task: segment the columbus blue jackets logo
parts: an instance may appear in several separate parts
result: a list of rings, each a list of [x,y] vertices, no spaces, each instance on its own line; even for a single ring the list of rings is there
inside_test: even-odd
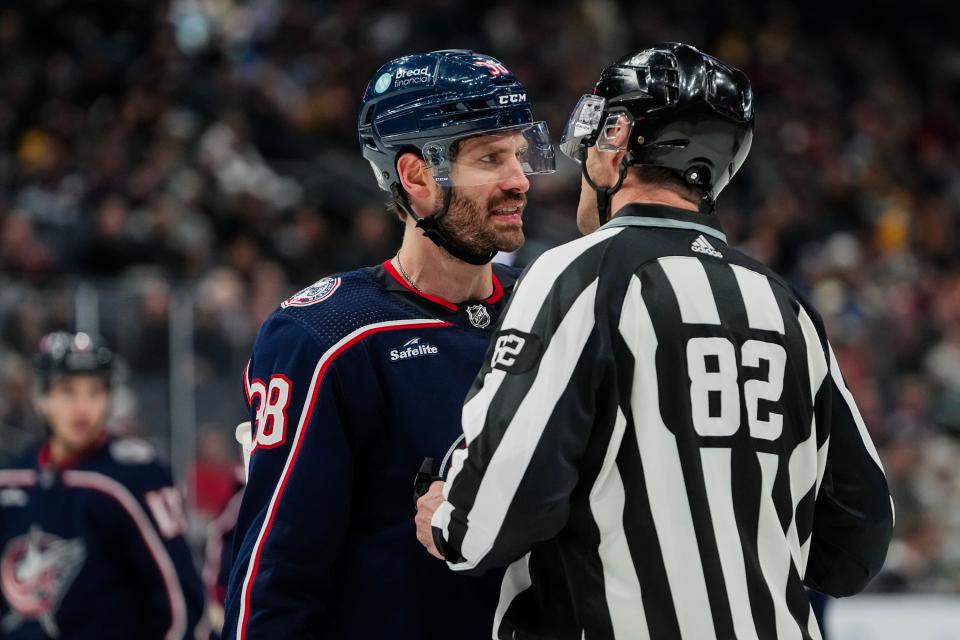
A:
[[[310,286],[305,288],[281,303],[281,308],[294,307],[303,307],[313,305],[329,298],[339,288],[341,281],[340,277],[334,278],[329,277],[320,280]]]
[[[27,621],[37,620],[48,636],[55,638],[61,635],[54,619],[61,601],[79,572],[86,557],[86,549],[82,539],[66,540],[34,528],[29,532],[11,540],[7,545],[0,560],[0,587],[11,610],[0,624],[3,629],[10,630]]]

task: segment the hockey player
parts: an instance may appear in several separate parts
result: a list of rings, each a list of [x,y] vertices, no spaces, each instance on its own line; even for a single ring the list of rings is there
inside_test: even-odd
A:
[[[218,516],[208,525],[205,558],[201,574],[207,595],[207,619],[210,629],[209,640],[220,640],[224,621],[224,606],[233,554],[232,550],[241,501],[245,489],[251,444],[251,421],[245,421],[238,425],[235,432],[237,441],[241,446],[243,457],[243,465],[237,468],[237,473],[235,491]]]
[[[207,622],[210,627],[210,640],[217,640],[221,638],[224,616],[224,604],[232,557],[232,545],[240,506],[244,490],[244,484],[239,484],[235,493],[229,500],[221,512],[208,526],[204,562],[201,575],[207,598]]]
[[[426,456],[440,462],[458,444],[461,402],[481,363],[490,335],[517,275],[514,270],[490,263],[497,251],[517,249],[523,242],[522,219],[530,175],[553,172],[554,158],[545,123],[534,121],[525,89],[501,62],[469,51],[452,50],[398,57],[376,72],[366,90],[358,118],[361,150],[406,227],[398,254],[379,265],[325,278],[288,299],[262,326],[244,379],[255,435],[248,483],[239,514],[233,567],[227,592],[225,639],[310,638],[420,640],[447,638],[455,624],[458,639],[488,639],[501,583],[495,573],[478,582],[455,575],[422,551],[414,538],[412,479]]]
[[[106,640],[152,639],[179,640],[192,636],[203,608],[202,588],[183,533],[185,525],[180,495],[173,486],[169,471],[157,461],[153,448],[143,441],[110,437],[106,431],[113,357],[103,342],[86,334],[57,332],[44,337],[35,361],[39,394],[38,407],[51,429],[47,440],[0,473],[0,638],[12,639],[68,638]]]

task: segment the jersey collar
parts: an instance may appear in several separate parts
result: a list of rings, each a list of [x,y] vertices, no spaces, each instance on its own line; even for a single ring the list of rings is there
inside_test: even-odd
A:
[[[496,323],[506,304],[507,300],[518,277],[518,270],[493,262],[492,269],[493,293],[485,299],[464,301],[458,304],[437,296],[421,293],[411,286],[397,271],[388,260],[371,269],[373,277],[380,282],[386,291],[403,299],[404,303],[430,316],[461,327],[482,330],[490,330]]]
[[[614,217],[600,228],[603,229],[628,226],[633,226],[686,229],[709,235],[726,244],[727,239],[715,215],[695,212],[663,205],[634,203],[625,206],[618,210]]]
[[[105,427],[97,440],[84,450],[76,453],[62,460],[58,463],[54,463],[51,457],[51,443],[50,439],[44,442],[38,453],[37,461],[39,468],[55,468],[59,470],[74,468],[94,455],[105,445],[110,437]]]
[[[396,269],[392,264],[391,260],[386,260],[381,264],[384,269],[391,278],[392,282],[388,281],[388,288],[396,291],[395,284],[399,284],[403,288],[426,300],[438,305],[452,312],[457,312],[459,305],[446,299],[419,291],[410,285]],[[489,305],[495,304],[501,300],[503,296],[503,285],[495,272],[492,272],[492,278],[494,289],[492,294],[479,302]],[[470,302],[465,302],[461,304],[470,304]]]

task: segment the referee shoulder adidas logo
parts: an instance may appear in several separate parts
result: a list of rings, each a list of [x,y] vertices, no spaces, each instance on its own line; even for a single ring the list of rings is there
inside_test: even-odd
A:
[[[693,242],[690,247],[691,251],[708,255],[717,258],[723,258],[723,255],[711,245],[704,235],[699,235]]]
[[[415,337],[404,343],[400,349],[394,349],[389,351],[389,357],[392,362],[425,356],[437,355],[440,352],[436,346],[428,343],[420,344],[420,337]]]

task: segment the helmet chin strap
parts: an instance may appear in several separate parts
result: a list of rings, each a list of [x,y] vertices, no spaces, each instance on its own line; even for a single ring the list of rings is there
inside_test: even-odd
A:
[[[452,187],[442,187],[443,195],[443,203],[441,208],[430,216],[424,217],[417,214],[410,205],[402,188],[396,183],[391,186],[391,192],[395,201],[402,210],[416,221],[416,227],[421,230],[426,237],[454,257],[470,264],[479,266],[491,263],[497,251],[480,253],[472,252],[456,240],[449,231],[442,228],[441,221],[448,212],[452,197]]]
[[[590,176],[587,166],[586,156],[581,164],[583,176],[588,184],[596,192],[599,222],[601,226],[607,222],[609,218],[610,203],[614,194],[620,189],[625,179],[629,165],[631,155],[628,151],[624,156],[620,163],[618,179],[614,185],[609,187],[601,187],[597,186]]]
[[[708,194],[703,197],[700,201],[698,208],[699,213],[704,214],[711,215],[715,213],[715,209],[716,203],[715,199]]]

